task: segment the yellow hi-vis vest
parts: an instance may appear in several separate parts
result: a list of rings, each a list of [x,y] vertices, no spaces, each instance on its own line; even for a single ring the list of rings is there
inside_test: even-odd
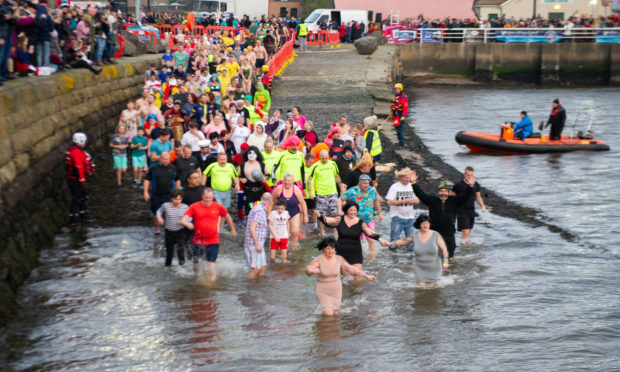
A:
[[[380,140],[378,131],[374,130],[367,130],[364,136],[365,141],[369,133],[373,133],[373,138],[372,142],[371,147],[372,148],[368,149],[371,156],[375,156],[379,155],[382,151],[381,141]]]
[[[308,33],[308,29],[306,24],[304,23],[300,24],[299,25],[299,36],[306,36]]]

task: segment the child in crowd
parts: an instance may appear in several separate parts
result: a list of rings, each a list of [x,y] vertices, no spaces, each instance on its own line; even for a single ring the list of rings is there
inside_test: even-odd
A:
[[[118,188],[122,187],[122,180],[123,176],[126,172],[127,168],[127,149],[129,145],[129,141],[126,132],[126,127],[122,124],[118,124],[116,130],[116,134],[113,135],[108,145],[113,149],[112,152],[114,163],[114,169],[116,170],[117,180],[117,186]]]
[[[133,174],[134,178],[132,185],[133,189],[134,188],[142,187],[141,179],[143,174],[142,170],[146,169],[146,151],[148,147],[148,141],[146,137],[144,128],[139,127],[137,131],[137,135],[133,137],[131,142]]]
[[[286,200],[282,199],[278,199],[275,204],[277,209],[271,211],[268,217],[268,223],[270,234],[270,260],[271,262],[275,261],[275,257],[278,250],[280,250],[281,255],[281,259],[283,263],[287,262],[287,256],[288,242],[290,227],[290,216],[286,208]]]
[[[173,65],[174,56],[172,55],[171,50],[170,48],[166,48],[166,52],[165,53],[162,57],[162,66],[167,67],[172,67]]]
[[[165,239],[166,253],[165,266],[170,266],[174,255],[174,249],[176,246],[179,265],[183,265],[185,261],[185,257],[184,253],[187,240],[188,230],[182,225],[178,223],[182,218],[188,208],[187,204],[182,203],[183,195],[182,191],[178,189],[171,190],[171,201],[163,203],[156,213],[157,223],[165,227]]]

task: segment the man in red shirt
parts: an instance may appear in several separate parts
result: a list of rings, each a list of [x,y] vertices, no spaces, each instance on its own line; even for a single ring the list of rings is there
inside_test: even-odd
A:
[[[220,218],[224,218],[231,230],[231,236],[236,238],[236,231],[231,217],[222,205],[214,201],[214,193],[212,188],[205,188],[202,194],[202,201],[191,204],[180,222],[183,226],[194,230],[193,245],[193,251],[194,271],[198,272],[198,258],[202,251],[205,252],[207,263],[209,270],[209,281],[214,281],[216,277],[216,268],[215,264],[218,253],[220,240],[219,235]],[[193,217],[193,223],[188,222]]]

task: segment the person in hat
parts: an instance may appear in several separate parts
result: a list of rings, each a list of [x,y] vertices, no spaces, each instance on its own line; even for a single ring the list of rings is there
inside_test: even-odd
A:
[[[428,207],[431,221],[431,229],[440,233],[447,246],[449,260],[453,259],[456,246],[454,237],[455,231],[454,225],[456,218],[457,208],[467,201],[474,189],[476,182],[475,177],[470,177],[464,180],[469,187],[462,193],[454,196],[450,196],[450,187],[447,182],[441,182],[437,188],[437,196],[428,195],[417,183],[418,176],[415,171],[411,171],[411,182],[413,185],[414,194],[419,198],[422,203]]]
[[[377,115],[367,116],[369,117],[364,118],[364,128],[362,132],[366,147],[368,150],[374,162],[380,161],[380,156],[382,152],[381,142],[378,131],[375,129],[377,125]]]
[[[393,103],[391,106],[391,116],[393,120],[393,124],[397,133],[400,147],[405,145],[404,131],[402,126],[405,124],[406,117],[409,109],[409,101],[408,97],[404,92],[403,86],[400,82],[394,85],[394,89],[395,95],[393,99]]]
[[[267,65],[263,65],[261,69],[262,75],[257,76],[257,80],[259,80],[267,90],[270,94],[271,93],[272,83],[272,77],[270,77],[269,70],[269,66]]]
[[[560,103],[559,99],[557,97],[552,103],[552,109],[546,125],[543,127],[547,128],[550,124],[551,126],[549,137],[550,140],[561,140],[562,132],[565,124],[566,118],[566,111]]]
[[[72,145],[66,150],[65,155],[66,175],[68,186],[71,196],[71,202],[69,208],[70,223],[75,224],[79,221],[90,223],[92,222],[89,215],[88,208],[88,194],[86,186],[86,178],[95,172],[95,166],[89,153],[84,150],[87,140],[86,134],[78,132],[73,134],[72,141]]]
[[[413,207],[415,205],[419,205],[420,201],[415,197],[411,183],[411,175],[412,171],[408,167],[395,172],[396,177],[399,181],[391,185],[386,196],[387,203],[389,207],[389,215],[391,219],[391,228],[390,239],[394,241],[400,238],[401,234],[404,232],[406,238],[413,234],[413,225],[415,214]]]
[[[217,153],[212,153],[210,146],[210,141],[206,139],[198,141],[198,145],[200,148],[200,152],[197,159],[199,168],[201,173],[203,173],[209,165],[217,160]],[[203,179],[203,184],[205,183],[206,179]]]
[[[170,127],[170,128],[173,133],[175,141],[181,141],[184,132],[187,128],[186,127],[190,120],[190,118],[184,115],[182,108],[183,104],[181,100],[176,99],[174,102],[174,105],[172,109],[166,110],[163,114],[164,118]]]

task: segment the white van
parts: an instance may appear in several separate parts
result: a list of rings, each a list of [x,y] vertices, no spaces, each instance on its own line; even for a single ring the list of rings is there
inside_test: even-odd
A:
[[[320,28],[320,24],[323,22],[336,21],[338,24],[356,21],[358,23],[364,23],[367,27],[368,23],[368,12],[365,10],[348,10],[326,9],[315,9],[304,21],[307,26],[309,31],[316,33]]]

